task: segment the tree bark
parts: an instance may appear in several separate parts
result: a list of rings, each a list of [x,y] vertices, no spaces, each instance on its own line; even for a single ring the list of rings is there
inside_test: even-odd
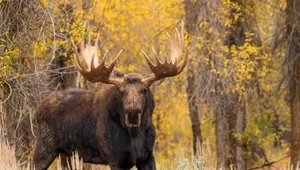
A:
[[[287,10],[286,8],[287,13],[286,17],[287,17],[286,21],[287,27],[287,37],[288,43],[287,48],[288,68],[290,91],[290,97],[291,101],[290,105],[291,111],[291,149],[290,147],[291,153],[291,164],[293,169],[297,169],[300,164],[300,82],[300,25],[300,15],[299,11],[300,7],[300,0],[287,0]]]
[[[234,168],[241,170],[246,170],[246,161],[245,157],[243,153],[245,150],[245,148],[242,140],[242,136],[244,133],[246,125],[246,113],[244,105],[244,103],[239,103],[240,105],[240,107],[238,107],[236,121],[236,135],[237,133],[236,139],[237,146],[236,144],[236,155],[235,159],[236,163],[235,162],[236,167]]]
[[[193,43],[194,42],[189,42],[190,60],[189,58],[187,73],[187,83],[188,81],[187,90],[188,102],[189,106],[190,118],[192,126],[193,138],[193,147],[194,155],[197,155],[199,150],[198,146],[202,144],[202,138],[200,120],[198,110],[197,98],[198,94],[196,93],[197,89],[195,76],[195,71],[196,71],[193,67],[192,59],[190,58],[194,58],[196,47],[192,45]],[[189,0],[185,0],[186,20],[186,26],[189,37],[193,38],[197,36],[198,20],[200,12],[200,4],[201,6],[200,0],[193,1]]]
[[[225,114],[223,108],[224,108],[223,103],[219,103],[218,102],[217,107],[215,110],[216,126],[216,145],[217,163],[217,167],[216,169],[224,170],[226,166],[226,150],[225,137],[226,131]]]
[[[242,94],[237,93],[233,92],[225,95],[228,95],[226,97],[228,105],[225,109],[228,112],[225,114],[228,114],[226,122],[228,122],[228,129],[229,137],[228,144],[230,149],[230,153],[231,157],[228,158],[228,162],[233,165],[237,169],[242,170],[246,170],[246,161],[245,156],[243,153],[245,149],[242,139],[246,125],[246,117],[245,102],[243,98]],[[244,45],[246,37],[245,34],[247,30],[253,31],[249,27],[251,24],[247,15],[246,10],[247,5],[244,0],[232,0],[231,2],[237,4],[231,7],[230,12],[231,13],[230,18],[232,22],[232,26],[228,29],[229,33],[225,41],[225,45],[229,46],[229,49],[233,46],[239,47]],[[234,18],[239,15],[241,16],[236,19]],[[228,59],[232,58],[229,54]],[[236,9],[237,5],[240,9]],[[256,44],[256,42],[253,43]]]

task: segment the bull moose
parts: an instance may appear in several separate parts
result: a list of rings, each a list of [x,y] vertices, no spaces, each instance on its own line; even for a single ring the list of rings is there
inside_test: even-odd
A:
[[[172,77],[181,73],[186,65],[187,61],[187,55],[181,62],[180,58],[183,52],[184,43],[183,26],[182,22],[180,31],[176,29],[175,40],[168,34],[170,47],[169,56],[165,57],[164,61],[159,60],[160,56],[153,50],[157,64],[152,63],[146,53],[142,51],[147,62],[153,74],[145,77],[136,73],[124,74],[120,72],[114,73],[114,67],[121,51],[108,66],[105,62],[106,54],[104,54],[102,61],[98,64],[98,53],[97,55],[99,33],[93,46],[91,43],[90,36],[85,44],[84,37],[79,46],[76,46],[71,40],[75,53],[75,65],[82,76],[87,80],[94,83],[100,82],[98,86],[92,90],[73,89],[73,90],[58,91],[51,94],[41,102],[37,108],[36,116],[38,126],[37,141],[33,160],[33,164],[36,170],[46,170],[59,154],[71,156],[73,151],[77,151],[83,162],[97,164],[102,164],[109,165],[112,170],[127,170],[135,166],[140,170],[155,170],[155,159],[153,155],[153,148],[155,141],[155,130],[152,120],[152,116],[155,105],[153,95],[149,88],[154,82],[161,80],[167,77]]]

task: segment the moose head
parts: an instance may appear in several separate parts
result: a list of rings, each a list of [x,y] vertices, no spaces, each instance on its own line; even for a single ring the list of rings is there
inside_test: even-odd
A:
[[[127,74],[119,73],[119,76],[110,76],[121,53],[122,49],[108,66],[106,63],[107,51],[105,53],[102,60],[99,65],[98,58],[98,46],[99,32],[97,35],[94,45],[92,45],[90,35],[89,33],[87,44],[84,41],[84,37],[79,46],[78,46],[71,40],[73,46],[75,50],[75,65],[82,76],[87,80],[94,83],[98,82],[115,85],[118,89],[121,96],[124,116],[124,122],[127,127],[136,127],[140,126],[146,99],[146,95],[148,94],[149,88],[155,81],[161,80],[167,77],[172,77],[181,73],[186,65],[187,61],[187,56],[185,56],[184,60],[181,64],[180,59],[183,52],[184,43],[183,24],[182,22],[180,32],[176,27],[176,35],[174,40],[168,33],[168,38],[170,46],[169,56],[165,56],[165,60],[161,61],[159,56],[154,49],[152,49],[156,60],[156,65],[152,62],[144,51],[142,51],[147,63],[153,74],[146,76],[136,73],[131,73]]]

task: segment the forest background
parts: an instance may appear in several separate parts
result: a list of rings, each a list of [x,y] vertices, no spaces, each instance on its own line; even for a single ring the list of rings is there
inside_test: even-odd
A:
[[[177,161],[185,154],[188,161],[194,156],[203,158],[206,167],[225,168],[234,167],[239,170],[261,167],[271,167],[276,162],[287,159],[295,170],[300,159],[300,78],[300,0],[163,0],[159,1],[95,0],[0,0],[0,135],[0,139],[15,150],[16,158],[20,165],[26,165],[32,158],[36,134],[35,108],[40,101],[53,91],[74,88],[92,89],[95,85],[87,82],[80,77],[73,64],[74,51],[71,46],[70,37],[79,43],[86,30],[91,31],[93,38],[100,31],[100,55],[108,49],[110,58],[123,49],[116,68],[125,72],[137,72],[147,75],[151,73],[142,55],[141,50],[152,53],[152,47],[162,54],[166,53],[167,32],[174,36],[174,28],[179,27],[182,20],[185,24],[185,55],[188,55],[188,65],[184,72],[179,76],[165,80],[161,85],[152,87],[157,105],[153,117],[157,132],[155,152],[157,164],[166,165],[175,162],[176,166],[185,166],[186,160]]]

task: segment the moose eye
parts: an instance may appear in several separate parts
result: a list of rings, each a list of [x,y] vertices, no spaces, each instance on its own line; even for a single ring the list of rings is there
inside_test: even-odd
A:
[[[147,90],[146,88],[142,89],[141,92],[142,94],[146,94]]]
[[[119,92],[123,94],[127,91],[123,88],[119,88]]]

